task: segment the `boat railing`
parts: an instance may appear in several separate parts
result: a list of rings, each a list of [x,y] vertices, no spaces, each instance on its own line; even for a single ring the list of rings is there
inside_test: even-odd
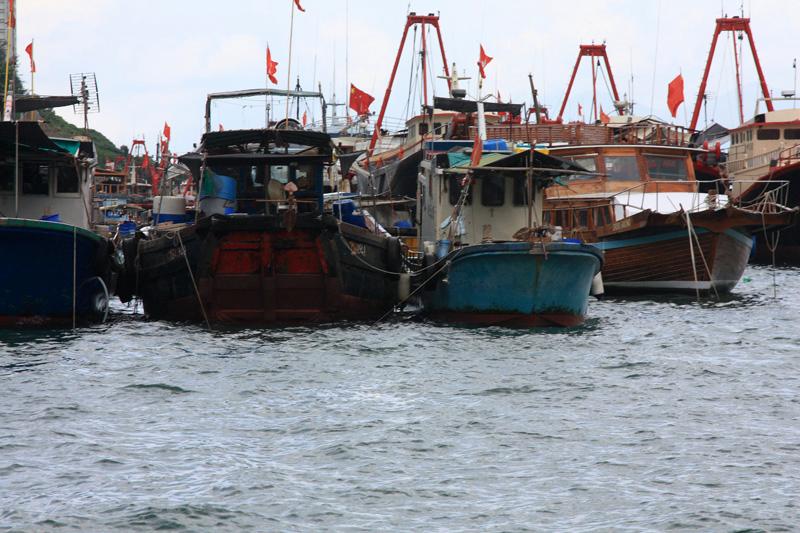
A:
[[[623,144],[638,145],[687,146],[691,137],[691,131],[681,126],[662,124],[629,124],[610,127],[605,125],[577,123],[557,124],[510,124],[487,125],[487,138],[503,138],[513,141],[519,141],[546,146]]]
[[[730,204],[742,209],[764,213],[775,213],[787,210],[790,202],[790,182],[787,180],[736,180],[735,184],[738,189],[745,191],[755,191],[752,194],[732,196],[730,199]]]
[[[675,181],[650,181],[637,184],[610,196],[614,204],[624,207],[626,217],[632,214],[629,209],[639,211],[650,209],[660,213],[662,208],[671,212],[682,210],[692,212],[723,207],[729,205],[742,209],[765,213],[779,212],[786,209],[789,199],[789,182],[785,180],[737,180],[737,186],[741,184],[744,190],[756,184],[763,186],[757,195],[753,197],[734,196],[726,193],[730,192],[730,183],[723,179],[690,182],[695,186],[689,191],[675,191]],[[690,196],[680,200],[679,204],[675,204],[674,192],[689,192]]]
[[[785,148],[777,148],[764,153],[745,158],[730,160],[724,164],[727,171],[731,174],[757,168],[770,166],[773,167],[782,167],[800,161],[800,144]]]

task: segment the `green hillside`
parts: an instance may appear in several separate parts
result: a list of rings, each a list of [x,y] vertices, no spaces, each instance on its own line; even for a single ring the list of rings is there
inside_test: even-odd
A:
[[[84,129],[70,123],[58,115],[51,109],[38,111],[44,122],[42,126],[48,136],[57,137],[65,137],[69,138],[79,136],[84,136],[87,134]],[[117,147],[104,135],[100,132],[93,129],[88,130],[89,137],[94,141],[97,151],[98,164],[102,165],[108,160],[114,161],[115,156],[124,155],[123,151]]]

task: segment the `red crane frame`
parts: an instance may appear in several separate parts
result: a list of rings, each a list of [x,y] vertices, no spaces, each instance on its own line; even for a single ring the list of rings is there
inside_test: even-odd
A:
[[[597,120],[596,78],[593,58],[603,58],[605,66],[615,101],[620,101],[607,53],[605,44],[591,45],[579,45],[579,51],[567,89],[564,98],[563,102],[555,122],[559,123],[563,122],[563,116],[575,79],[582,57],[592,57],[591,61],[593,86],[595,120]],[[618,108],[618,112],[621,116],[624,112]]]
[[[409,29],[417,24],[421,24],[422,46],[421,51],[423,59],[422,67],[424,100],[426,107],[428,103],[427,72],[427,51],[425,35],[425,24],[433,26],[436,30],[438,38],[438,42],[444,66],[445,75],[449,77],[449,70],[448,63],[446,58],[438,16],[431,14],[424,16],[413,12],[408,15],[402,37],[388,84],[369,146],[369,153],[372,154],[378,138],[380,134],[380,130],[393,85],[396,73]],[[448,88],[451,82],[448,79]]]
[[[768,111],[774,111],[768,88],[757,53],[750,25],[750,18],[734,17],[730,18],[716,18],[716,25],[701,84],[698,92],[689,129],[694,130],[697,124],[710,69],[719,35],[723,32],[744,32],[747,36],[762,90]],[[739,78],[738,53],[734,50],[737,65],[736,70],[740,120],[743,122],[743,109],[741,85]]]

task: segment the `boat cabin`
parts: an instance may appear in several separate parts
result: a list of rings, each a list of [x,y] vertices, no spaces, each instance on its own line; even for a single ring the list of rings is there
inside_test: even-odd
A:
[[[780,166],[787,163],[792,159],[797,160],[797,149],[800,145],[800,109],[784,109],[758,114],[750,121],[730,131],[731,141],[726,169],[737,180],[755,180],[766,174],[772,166]]]
[[[332,164],[333,147],[329,135],[320,132],[292,130],[261,129],[257,130],[231,130],[204,134],[200,151],[181,156],[179,160],[190,168],[195,182],[200,183],[199,197],[204,214],[273,214],[286,207],[290,199],[297,205],[298,212],[322,212],[325,167]],[[203,198],[222,200],[218,202],[206,202],[205,205],[219,205],[220,209],[203,207]]]
[[[566,180],[547,188],[547,198],[602,193],[613,193],[634,189],[641,193],[670,192],[693,192],[697,190],[697,185],[692,154],[705,151],[679,146],[633,145],[618,145],[599,145],[552,147],[547,152],[579,165],[587,172],[580,174],[573,174]]]
[[[419,175],[418,216],[420,223],[420,252],[426,241],[433,242],[443,239],[451,240],[456,247],[490,241],[511,241],[519,230],[541,226],[543,200],[542,189],[552,175],[577,168],[567,163],[535,151],[528,150],[519,153],[497,152],[484,153],[477,166],[471,167],[470,155],[467,151],[439,153],[431,159],[422,162]],[[461,199],[462,187],[469,180],[469,191],[460,210],[457,207]],[[555,170],[550,174],[540,172],[545,166]]]
[[[0,165],[0,217],[10,217],[59,221],[87,229],[90,224],[92,169],[94,158],[94,147],[91,141],[49,138],[37,122],[19,122],[19,151],[15,154],[15,138],[17,134],[14,122],[1,122],[0,127],[0,138],[2,142]],[[15,186],[15,174],[19,178]],[[14,164],[18,155],[18,165]]]

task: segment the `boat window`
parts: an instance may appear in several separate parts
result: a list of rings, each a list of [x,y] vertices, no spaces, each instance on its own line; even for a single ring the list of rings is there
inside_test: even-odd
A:
[[[552,212],[548,210],[543,212],[543,224],[548,225],[551,223],[552,216]]]
[[[518,206],[528,206],[527,197],[527,177],[518,175],[514,176],[513,205]],[[536,194],[536,186],[534,182],[532,185],[532,195],[535,200]]]
[[[58,167],[56,179],[56,193],[75,193],[79,192],[79,181],[77,172],[75,168],[70,166]]]
[[[775,128],[763,128],[757,130],[756,136],[758,140],[778,140],[780,137],[780,130]]]
[[[32,163],[27,163],[22,166],[22,190],[23,194],[40,195],[49,195],[49,166]]]
[[[565,158],[582,167],[589,172],[596,172],[597,170],[596,158],[593,156],[572,156],[574,157]],[[584,175],[572,175],[568,178],[571,180],[579,180],[594,179],[596,176]]]
[[[13,192],[14,187],[13,183],[14,177],[14,170],[13,166],[6,165],[2,165],[0,168],[0,192]]]
[[[575,221],[574,227],[579,228],[588,228],[588,209],[577,209],[573,211],[574,217],[574,223]]]
[[[504,205],[505,193],[505,178],[503,175],[493,174],[491,175],[486,175],[480,179],[481,187],[481,204],[488,207],[496,207]]]
[[[464,176],[456,174],[451,174],[449,178],[448,189],[449,203],[454,206],[457,204],[462,189],[461,182]],[[472,187],[471,185],[464,205],[470,205],[472,200]]]
[[[288,183],[289,179],[289,167],[285,165],[274,165],[270,167],[270,173],[269,175],[271,180],[274,180],[282,184]]]
[[[408,138],[412,138],[416,136],[416,125],[412,125],[408,126],[408,131],[407,136]]]
[[[418,124],[419,135],[422,136],[428,133],[429,129],[429,127],[428,123],[424,122]]]
[[[296,184],[300,190],[312,190],[315,188],[316,168],[312,165],[299,165],[295,170],[295,180]]]
[[[752,141],[752,130],[748,130],[747,133],[747,141]]]
[[[651,179],[658,180],[665,180],[684,181],[688,180],[688,173],[685,157],[650,155],[645,156],[648,173]]]
[[[603,226],[607,225],[611,223],[609,212],[609,208],[606,206],[595,208],[593,214],[595,227]]]
[[[442,133],[441,128],[442,124],[437,122],[435,123],[434,124],[434,134],[437,135],[442,135]]]
[[[640,181],[639,167],[635,156],[605,156],[606,173],[610,179],[615,180]]]
[[[784,138],[787,140],[795,140],[800,139],[800,129],[796,128],[788,128],[784,130]]]

